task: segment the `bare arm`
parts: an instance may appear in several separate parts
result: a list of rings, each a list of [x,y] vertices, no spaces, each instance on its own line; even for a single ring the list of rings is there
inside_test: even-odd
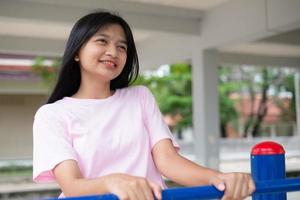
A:
[[[250,175],[245,173],[224,173],[197,165],[197,164],[185,158],[178,154],[172,143],[170,139],[165,139],[158,142],[153,148],[152,152],[155,163],[160,172],[166,177],[175,182],[182,185],[188,186],[203,185],[212,184],[220,190],[224,190],[226,185],[225,195],[224,199],[227,198],[232,198],[239,199],[244,198],[252,193],[255,189],[254,183]]]
[[[72,160],[66,160],[57,165],[53,170],[56,180],[60,186],[64,194],[68,197],[73,196],[77,196],[99,194],[112,193],[118,196],[120,200],[124,199],[137,200],[142,199],[153,200],[153,192],[158,199],[161,199],[161,191],[159,186],[141,177],[132,176],[120,173],[112,174],[98,178],[92,179],[87,179],[83,177],[78,166],[76,161]]]

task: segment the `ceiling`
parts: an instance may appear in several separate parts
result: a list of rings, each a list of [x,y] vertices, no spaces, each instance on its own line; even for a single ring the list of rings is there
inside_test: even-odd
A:
[[[168,6],[184,8],[202,10],[207,10],[222,4],[223,3],[230,1],[228,0],[183,0],[185,1],[181,0],[122,0],[120,1],[134,2],[141,3],[152,4]]]
[[[60,41],[61,44],[66,40],[73,23],[83,13],[96,7],[101,7],[113,10],[119,10],[121,14],[125,16],[133,25],[133,30],[136,42],[141,43],[151,38],[156,37],[163,33],[179,32],[181,34],[196,35],[198,30],[198,23],[205,17],[205,13],[232,0],[129,0],[88,0],[84,1],[78,0],[5,0],[0,1],[0,9],[3,8],[0,13],[0,41],[9,41],[17,40],[21,44],[26,40],[31,42],[38,41],[42,45],[44,40],[50,41]],[[273,56],[300,57],[300,29],[291,31],[283,32],[256,41],[242,42],[241,43],[218,48],[218,51],[232,53],[242,53]],[[66,9],[65,15],[55,13],[56,10],[63,11],[59,9]],[[146,25],[140,22],[146,17],[150,17]],[[10,51],[6,52],[0,48],[0,53],[11,53]],[[161,25],[157,25],[156,21],[162,21]],[[47,8],[45,13],[41,8]],[[16,52],[20,54],[26,52]]]
[[[70,30],[72,26],[72,23],[53,22],[49,21],[46,24],[43,20],[35,19],[31,19],[0,16],[0,27],[4,27],[0,29],[0,35],[10,35],[15,36],[45,38],[62,39],[66,39]],[[184,0],[186,1],[178,0],[114,0],[114,2],[130,3],[133,4],[160,6],[179,8],[185,8],[191,10],[197,10],[201,11],[210,9],[221,4],[230,1],[228,0]],[[29,2],[40,2],[54,4],[58,5],[63,4],[72,4],[72,6],[82,6],[82,3],[77,1],[63,1],[61,2],[57,1],[35,0],[23,0]],[[136,41],[141,41],[151,36],[155,32],[133,29]]]
[[[290,57],[294,57],[299,58],[300,56],[300,29],[296,29],[291,31],[285,32],[269,37],[264,38],[253,42],[240,44],[238,45],[221,48],[219,50],[223,52],[238,53],[245,54],[262,55],[271,56]]]
[[[25,0],[21,1],[13,0],[6,4],[12,4],[16,3],[25,5],[33,5],[42,4],[50,6],[65,6],[71,8],[78,8],[84,10],[91,10],[95,9],[96,5],[99,7],[111,10],[117,10],[121,15],[130,19],[135,16],[134,14],[143,12],[146,15],[156,15],[158,14],[162,17],[172,17],[177,16],[189,18],[194,18],[201,19],[201,10],[207,9],[219,5],[227,0],[200,0],[202,1],[194,0],[183,1],[179,0],[166,0],[162,1],[156,0],[100,0],[102,1],[92,0],[83,1],[77,0],[63,0],[59,1],[47,0]],[[41,18],[33,16],[28,16],[16,13],[12,13],[8,15],[0,14],[0,35],[6,35],[35,38],[60,39],[64,40],[67,38],[74,21],[80,16],[80,14],[71,16],[75,19],[59,20],[55,19],[55,17],[46,19],[43,15]],[[133,28],[134,36],[137,42],[144,40],[156,34],[156,30],[145,30],[142,28]],[[21,6],[9,6],[12,8],[14,7],[22,9]],[[133,15],[127,17],[128,13],[134,13]],[[5,1],[1,0],[0,5]],[[41,16],[44,13],[40,13]]]

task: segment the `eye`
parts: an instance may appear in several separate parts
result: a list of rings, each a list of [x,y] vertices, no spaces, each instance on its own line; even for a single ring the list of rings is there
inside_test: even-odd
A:
[[[126,52],[127,50],[127,46],[123,45],[119,45],[118,48],[120,50],[123,52]]]
[[[103,45],[108,43],[106,39],[100,38],[96,40],[98,43],[103,44]]]

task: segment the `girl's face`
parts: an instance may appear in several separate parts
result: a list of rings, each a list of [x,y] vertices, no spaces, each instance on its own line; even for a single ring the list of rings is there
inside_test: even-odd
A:
[[[103,27],[96,32],[80,49],[78,54],[74,59],[79,61],[81,69],[81,74],[82,78],[86,77],[90,78],[93,77],[97,77],[103,81],[109,82],[118,76],[122,71],[126,62],[127,56],[127,43],[124,31],[120,25],[116,24],[112,24]]]

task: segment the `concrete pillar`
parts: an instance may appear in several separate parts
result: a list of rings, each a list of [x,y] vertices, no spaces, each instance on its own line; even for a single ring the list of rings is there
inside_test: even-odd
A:
[[[219,121],[219,115],[218,92],[217,87],[218,83],[217,62],[217,52],[214,50],[195,50],[194,55],[193,53],[191,64],[192,64],[193,84],[193,123],[195,142],[195,146],[196,162],[204,166],[216,169],[220,168],[219,167],[219,138],[220,134]]]
[[[294,77],[295,78],[294,82],[295,90],[295,94],[296,98],[295,96],[296,106],[296,120],[297,134],[296,136],[300,137],[300,102],[299,104],[300,100],[300,70],[297,70]]]

